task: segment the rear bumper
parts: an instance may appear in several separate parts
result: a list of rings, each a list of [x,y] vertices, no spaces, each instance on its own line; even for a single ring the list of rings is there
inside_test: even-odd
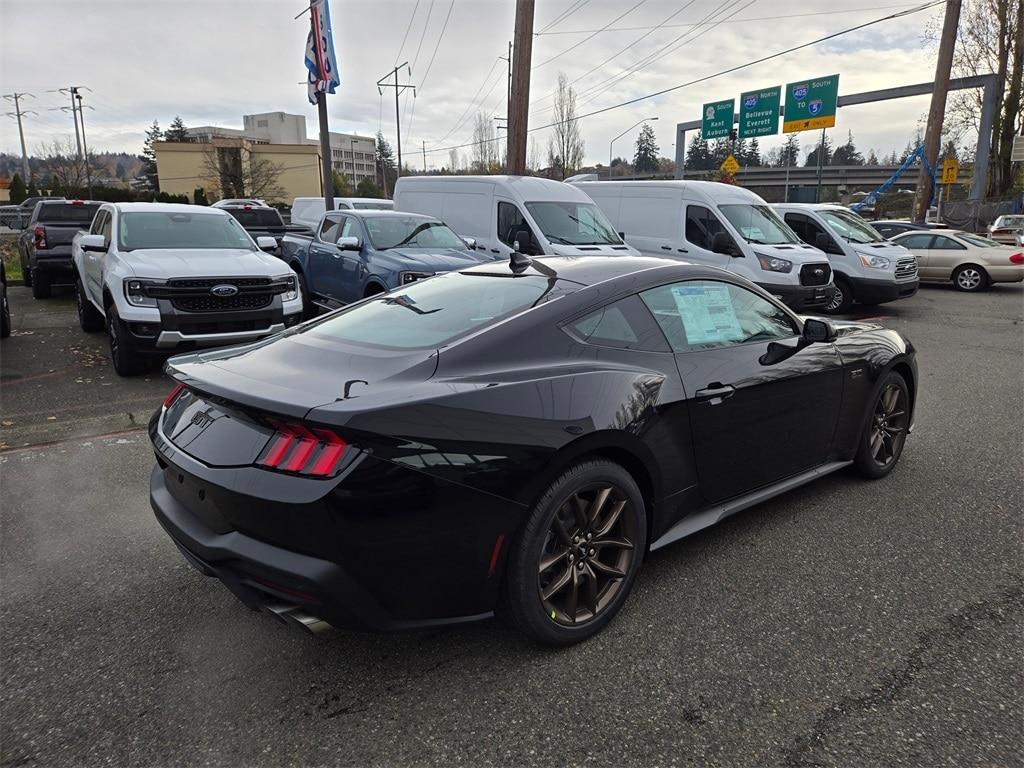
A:
[[[184,454],[163,437],[154,418],[149,427],[159,462],[151,473],[150,500],[156,518],[189,562],[207,576],[216,577],[247,606],[257,611],[287,603],[336,627],[360,630],[394,631],[479,620],[491,617],[498,595],[505,547],[496,546],[499,535],[504,542],[521,519],[523,510],[514,504],[362,453],[334,480],[315,480],[286,476],[251,467],[211,468]],[[228,490],[227,486],[246,488],[246,493]]]
[[[988,266],[986,269],[992,282],[1020,282],[1024,281],[1024,265],[1002,265],[1000,266]]]
[[[760,287],[778,298],[789,307],[797,311],[825,307],[831,300],[834,293],[834,284],[830,282],[821,286],[797,286],[781,284],[763,283],[757,283]]]
[[[917,292],[919,285],[919,279],[897,282],[893,280],[858,278],[846,278],[852,283],[854,300],[862,304],[881,304],[912,296]]]
[[[73,260],[69,248],[65,249],[55,249],[55,252],[41,251],[36,251],[29,255],[29,265],[32,269],[45,272],[49,275],[65,277],[72,281],[75,275]]]

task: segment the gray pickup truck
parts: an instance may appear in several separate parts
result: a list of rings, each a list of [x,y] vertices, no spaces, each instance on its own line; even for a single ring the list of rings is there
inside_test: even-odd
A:
[[[38,299],[50,297],[52,283],[75,284],[75,274],[72,259],[72,240],[78,231],[88,229],[101,202],[88,200],[43,200],[36,205],[27,226],[19,237],[18,247],[24,283],[32,288],[33,296]]]

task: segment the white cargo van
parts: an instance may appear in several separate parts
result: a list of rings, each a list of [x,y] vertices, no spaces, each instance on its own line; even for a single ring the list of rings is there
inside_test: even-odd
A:
[[[828,310],[835,312],[846,312],[854,301],[863,304],[879,304],[915,295],[919,284],[917,261],[913,254],[904,247],[888,241],[867,222],[849,209],[835,204],[802,204],[786,203],[773,206],[785,221],[805,242],[815,245],[827,254],[833,268],[836,294]]]
[[[315,230],[325,213],[325,201],[322,197],[298,197],[293,200],[291,211],[291,223],[306,227],[311,230]],[[335,210],[389,210],[393,208],[392,200],[372,198],[334,197]]]
[[[395,210],[431,215],[441,220],[462,237],[475,239],[477,248],[504,258],[511,254],[513,243],[518,241],[521,251],[530,255],[637,255],[636,251],[625,243],[591,199],[575,186],[561,182],[534,177],[498,176],[430,176],[402,177],[397,181],[394,198]]]
[[[817,249],[805,244],[787,227],[762,198],[746,189],[722,183],[701,181],[665,180],[661,181],[599,181],[573,182],[598,204],[627,242],[645,255],[676,258],[717,267],[749,279],[797,311],[823,309],[832,299],[831,269],[827,257]]]

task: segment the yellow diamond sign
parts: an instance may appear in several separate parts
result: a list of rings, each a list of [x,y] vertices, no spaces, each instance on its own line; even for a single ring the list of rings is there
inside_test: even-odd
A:
[[[740,165],[734,156],[730,153],[721,164],[720,169],[723,172],[729,175],[733,175],[740,169]]]

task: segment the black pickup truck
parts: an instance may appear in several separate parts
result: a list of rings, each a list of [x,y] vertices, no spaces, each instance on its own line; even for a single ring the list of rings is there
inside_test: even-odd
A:
[[[308,232],[304,227],[285,224],[279,212],[275,208],[250,205],[226,205],[221,207],[238,221],[254,240],[258,237],[263,236],[274,237],[279,247],[285,234],[291,232]]]
[[[18,247],[24,283],[31,286],[34,298],[49,298],[52,283],[74,284],[75,278],[72,256],[72,240],[78,231],[88,229],[101,202],[88,200],[41,200],[35,207],[28,223],[18,240]]]

